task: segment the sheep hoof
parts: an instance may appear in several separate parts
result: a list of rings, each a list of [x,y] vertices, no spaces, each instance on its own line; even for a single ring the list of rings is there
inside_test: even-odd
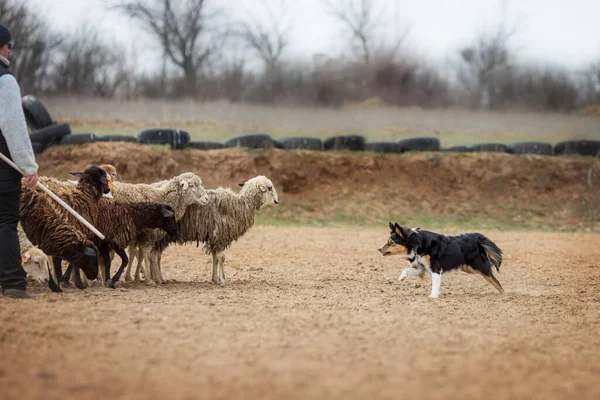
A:
[[[115,283],[111,280],[113,279],[110,279],[106,281],[106,287],[114,289],[116,288]]]
[[[80,290],[84,290],[86,289],[85,285],[81,284],[76,284],[76,287]]]
[[[156,286],[156,283],[152,280],[147,280],[145,281],[146,285],[151,286]]]

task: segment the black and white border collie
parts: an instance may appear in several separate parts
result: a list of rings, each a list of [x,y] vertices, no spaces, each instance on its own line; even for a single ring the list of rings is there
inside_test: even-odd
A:
[[[416,228],[410,229],[390,222],[389,226],[391,230],[390,236],[386,244],[382,245],[379,249],[383,256],[398,255],[402,256],[412,264],[412,268],[404,269],[398,280],[402,281],[410,276],[418,276],[422,278],[425,272],[431,274],[432,282],[431,298],[438,298],[440,293],[441,277],[442,273],[453,270],[461,270],[467,273],[480,275],[503,295],[504,291],[501,285],[491,271],[494,266],[498,272],[502,261],[502,251],[489,239],[478,233],[470,233],[457,236],[445,236]]]

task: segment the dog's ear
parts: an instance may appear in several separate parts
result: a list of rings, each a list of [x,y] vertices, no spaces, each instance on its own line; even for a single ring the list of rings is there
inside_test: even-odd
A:
[[[405,233],[404,235],[405,229],[402,227],[397,223],[395,223],[394,228],[395,233],[401,237],[405,237]]]
[[[391,222],[389,222],[389,227],[391,231],[392,234],[395,231],[395,227],[393,223]]]

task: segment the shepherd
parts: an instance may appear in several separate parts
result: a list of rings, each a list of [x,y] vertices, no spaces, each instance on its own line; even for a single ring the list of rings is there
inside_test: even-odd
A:
[[[18,166],[25,176],[24,183],[28,185],[36,184],[38,177],[37,173],[38,169],[28,131],[22,106],[20,88],[15,78],[9,70],[10,63],[9,58],[13,44],[11,33],[7,27],[0,24],[0,153],[11,160]],[[9,298],[28,299],[35,298],[27,291],[26,274],[22,266],[17,228],[19,220],[19,211],[21,184],[22,175],[8,163],[0,159],[0,285],[4,296]]]

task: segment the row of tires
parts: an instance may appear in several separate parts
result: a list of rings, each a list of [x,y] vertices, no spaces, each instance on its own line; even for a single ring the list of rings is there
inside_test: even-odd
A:
[[[590,140],[574,140],[560,142],[554,145],[542,142],[521,142],[508,144],[494,143],[487,143],[441,148],[439,139],[432,137],[423,137],[403,139],[393,142],[367,142],[363,136],[354,135],[336,136],[324,140],[307,137],[293,137],[274,139],[268,134],[250,134],[232,137],[222,143],[211,141],[192,141],[188,132],[174,129],[150,129],[139,132],[137,137],[125,135],[97,135],[93,133],[73,133],[68,123],[55,124],[48,112],[39,100],[30,95],[23,97],[23,108],[28,125],[32,131],[30,136],[35,153],[40,153],[50,146],[58,144],[78,144],[98,142],[135,142],[143,144],[169,145],[174,149],[190,148],[204,150],[238,147],[253,149],[267,149],[271,148],[337,151],[370,151],[384,153],[402,153],[410,151],[488,152],[522,154],[600,156],[600,141]]]

